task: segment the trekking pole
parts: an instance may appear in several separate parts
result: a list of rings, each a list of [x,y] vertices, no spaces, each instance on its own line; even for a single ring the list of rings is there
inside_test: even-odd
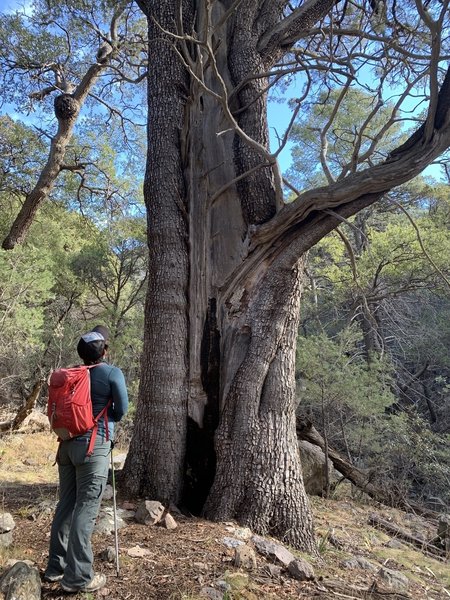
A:
[[[114,468],[113,453],[113,446],[111,446],[111,466],[112,476],[113,498],[113,512],[114,524],[115,546],[116,568],[116,576],[118,577],[120,576],[119,555],[119,548],[118,533],[117,520],[116,497],[115,474]]]

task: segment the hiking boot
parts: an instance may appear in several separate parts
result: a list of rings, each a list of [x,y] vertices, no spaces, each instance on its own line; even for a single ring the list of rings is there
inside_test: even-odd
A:
[[[43,578],[44,580],[45,581],[49,583],[54,583],[59,581],[62,580],[63,576],[63,574],[47,575],[45,573]]]
[[[61,587],[64,591],[72,593],[83,592],[93,592],[98,590],[102,588],[106,583],[106,576],[100,573],[95,574],[91,582],[83,587],[77,588],[72,587],[65,584],[61,582]]]

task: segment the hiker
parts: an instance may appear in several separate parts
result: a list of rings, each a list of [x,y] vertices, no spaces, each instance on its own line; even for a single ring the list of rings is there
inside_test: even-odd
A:
[[[57,455],[59,475],[59,499],[52,525],[51,532],[48,564],[43,579],[48,582],[59,582],[64,591],[73,593],[95,591],[105,586],[106,578],[102,573],[95,574],[93,570],[93,554],[91,544],[91,538],[107,479],[114,425],[126,414],[128,407],[128,395],[122,370],[106,362],[109,335],[106,326],[97,326],[93,330],[82,336],[77,345],[77,351],[85,365],[95,365],[89,371],[91,386],[91,395],[94,418],[111,401],[106,418],[100,418],[92,454],[88,454],[91,431],[60,443]]]

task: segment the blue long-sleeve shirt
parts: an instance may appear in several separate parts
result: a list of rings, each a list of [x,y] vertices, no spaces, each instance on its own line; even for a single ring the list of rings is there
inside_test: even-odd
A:
[[[128,408],[128,395],[124,375],[120,369],[105,362],[101,362],[99,365],[90,369],[91,395],[94,416],[100,413],[103,408],[107,405],[110,399],[113,400],[108,410],[108,427],[110,439],[113,439],[114,429],[114,423],[120,421],[127,412]],[[98,435],[105,436],[105,427],[104,418],[100,418],[99,423]]]

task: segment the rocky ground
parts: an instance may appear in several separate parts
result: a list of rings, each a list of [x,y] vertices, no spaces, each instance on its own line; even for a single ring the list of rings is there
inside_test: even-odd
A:
[[[349,487],[339,489],[339,496],[332,499],[311,498],[315,520],[319,557],[315,559],[284,546],[280,549],[269,536],[262,542],[250,532],[233,523],[212,523],[172,511],[176,526],[172,522],[153,524],[138,523],[132,516],[137,505],[130,498],[118,498],[118,506],[125,525],[119,530],[120,570],[118,576],[114,559],[114,535],[108,527],[108,516],[111,512],[111,500],[104,499],[105,514],[93,539],[96,569],[107,575],[107,587],[95,594],[78,594],[82,598],[106,597],[112,600],[201,600],[264,600],[313,598],[430,599],[439,600],[450,597],[450,569],[448,558],[428,555],[424,544],[436,535],[436,523],[351,496],[352,491]],[[53,437],[46,433],[19,434],[0,437],[0,513],[9,513],[14,521],[11,546],[0,548],[0,574],[6,572],[14,560],[28,560],[42,572],[45,565],[52,513],[57,497],[56,468],[53,464],[56,447]],[[422,549],[409,544],[368,524],[373,514],[425,541]],[[299,580],[295,577],[307,577],[292,568],[290,551],[296,559],[305,559],[313,569],[315,579]],[[51,600],[69,597],[60,592],[58,585],[42,583],[41,597]]]

